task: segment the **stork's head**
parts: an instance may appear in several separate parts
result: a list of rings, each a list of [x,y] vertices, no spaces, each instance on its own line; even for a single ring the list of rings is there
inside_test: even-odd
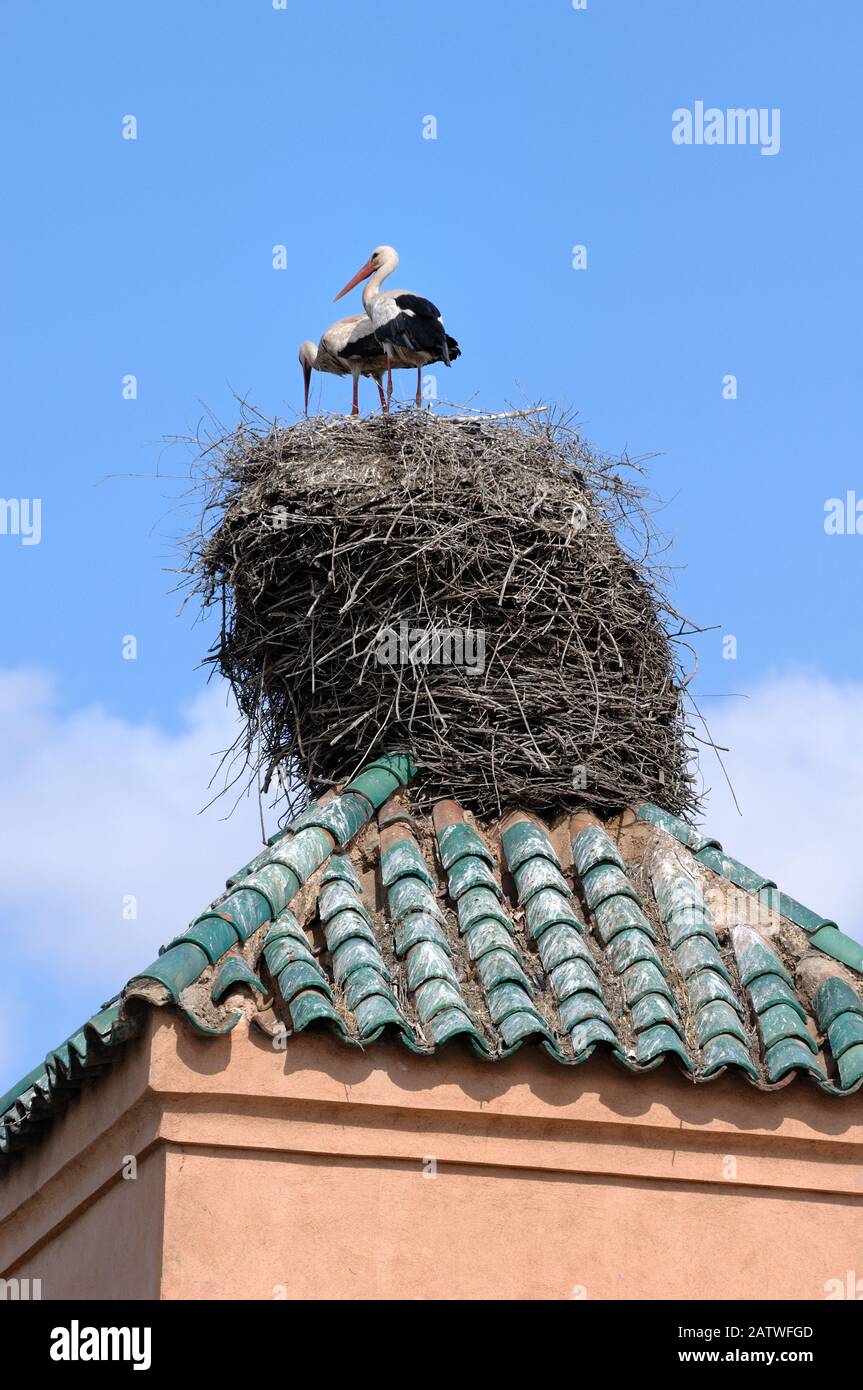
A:
[[[339,300],[359,283],[378,273],[382,273],[382,278],[392,273],[399,264],[399,257],[393,246],[383,245],[376,248],[371,254],[368,260],[344,287],[334,299]]]
[[[308,415],[308,404],[311,376],[311,372],[315,365],[318,351],[317,345],[312,340],[307,340],[300,344],[298,357],[303,370],[304,386],[304,406],[305,414]]]

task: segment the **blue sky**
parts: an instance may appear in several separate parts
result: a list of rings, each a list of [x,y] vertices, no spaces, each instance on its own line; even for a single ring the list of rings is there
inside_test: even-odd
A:
[[[7,942],[0,1082],[27,1068],[105,998],[210,896],[256,830],[248,807],[226,827],[222,809],[197,817],[220,732],[218,691],[203,695],[206,633],[171,593],[172,538],[192,519],[181,498],[186,455],[159,442],[193,430],[207,409],[230,421],[236,390],[269,415],[290,416],[302,402],[296,346],[345,311],[331,299],[378,242],[394,243],[403,258],[398,281],[440,303],[464,356],[439,381],[444,395],[495,409],[510,401],[559,401],[579,410],[586,435],[604,449],[651,455],[650,482],[665,501],[660,524],[674,536],[674,600],[693,620],[718,629],[701,641],[697,696],[734,748],[729,761],[745,817],[716,802],[728,847],[777,875],[827,913],[848,905],[847,929],[863,935],[852,824],[859,810],[861,536],[825,534],[825,502],[863,488],[859,448],[861,184],[856,120],[863,13],[851,0],[724,0],[589,0],[583,11],[564,0],[378,4],[378,0],[234,0],[50,3],[0,7],[5,208],[3,220],[3,497],[42,499],[41,543],[0,534],[6,777],[2,909]],[[781,147],[675,145],[671,113],[696,103],[781,111]],[[143,907],[134,924],[117,920],[117,895],[139,891]],[[350,389],[330,379],[322,387],[325,407],[344,409]],[[122,660],[124,635],[137,637],[138,660]],[[722,659],[724,634],[737,637],[737,659]],[[125,375],[137,377],[138,399],[122,399]],[[121,138],[126,115],[137,117],[138,139]],[[574,245],[587,247],[587,269],[572,268]],[[287,247],[287,269],[273,269],[273,246]],[[726,375],[737,377],[737,400],[722,397]],[[422,138],[427,115],[437,118],[437,140]]]

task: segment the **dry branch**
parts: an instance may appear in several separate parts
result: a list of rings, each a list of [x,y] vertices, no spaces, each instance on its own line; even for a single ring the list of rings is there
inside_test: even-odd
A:
[[[244,752],[269,781],[275,771],[315,792],[352,774],[362,761],[382,751],[409,751],[420,769],[418,785],[429,797],[451,794],[482,815],[517,804],[545,812],[576,804],[607,814],[647,797],[683,815],[694,811],[693,754],[683,710],[684,677],[675,644],[690,631],[667,602],[643,487],[617,464],[590,451],[567,421],[531,411],[488,417],[440,417],[409,411],[369,419],[330,418],[281,427],[246,415],[236,431],[211,443],[201,459],[206,496],[203,528],[189,543],[186,577],[204,605],[222,605],[221,631],[208,660],[230,680],[248,728]],[[485,665],[481,672],[462,664],[380,664],[381,632],[409,630],[484,633]]]

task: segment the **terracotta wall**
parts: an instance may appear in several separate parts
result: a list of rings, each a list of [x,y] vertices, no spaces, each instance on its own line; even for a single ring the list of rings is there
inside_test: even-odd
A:
[[[158,1012],[150,1036],[133,1045],[121,1066],[94,1087],[0,1185],[0,1266],[7,1273],[43,1278],[43,1297],[293,1298],[820,1298],[863,1265],[863,1102],[831,1100],[801,1082],[766,1096],[733,1077],[695,1088],[670,1069],[634,1078],[602,1060],[567,1070],[537,1054],[520,1054],[501,1066],[484,1063],[457,1049],[425,1061],[388,1044],[357,1053],[320,1036],[295,1039],[280,1053],[243,1024],[226,1040],[205,1040]],[[123,1180],[121,1159],[139,1154],[138,1179]]]

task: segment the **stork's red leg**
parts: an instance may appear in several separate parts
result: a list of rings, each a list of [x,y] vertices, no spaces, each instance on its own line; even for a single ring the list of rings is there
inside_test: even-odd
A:
[[[421,409],[422,403],[422,382],[421,380],[422,368],[418,365],[417,372],[416,406]]]
[[[358,395],[358,382],[359,378],[358,374],[353,374],[353,389],[352,410],[351,412],[352,416],[358,416],[359,412]]]
[[[376,383],[378,388],[380,399],[381,408],[383,413],[387,413],[389,409],[389,404],[383,388],[381,377],[376,377]]]
[[[392,358],[388,354],[387,359],[387,396],[388,400],[391,398],[393,390],[392,373]]]

